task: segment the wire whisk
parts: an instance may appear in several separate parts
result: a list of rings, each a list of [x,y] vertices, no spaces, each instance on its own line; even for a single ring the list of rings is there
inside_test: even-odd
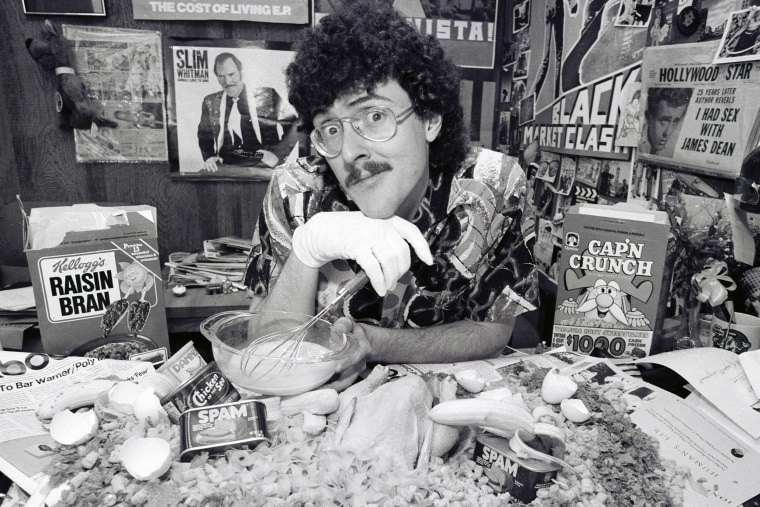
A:
[[[331,301],[321,310],[302,324],[289,331],[278,331],[266,334],[253,340],[242,352],[241,359],[241,370],[247,376],[257,375],[258,379],[276,372],[281,373],[292,367],[294,360],[298,358],[304,341],[312,328],[342,302],[345,298],[358,292],[369,280],[364,271],[359,271],[351,280],[338,290],[335,298]],[[258,371],[264,355],[271,366],[265,371]]]

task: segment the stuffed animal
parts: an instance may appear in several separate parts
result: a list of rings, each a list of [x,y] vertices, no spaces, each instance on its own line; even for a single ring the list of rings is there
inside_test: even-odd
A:
[[[117,122],[101,117],[96,105],[91,99],[84,84],[76,74],[73,68],[73,56],[69,41],[64,38],[50,21],[46,20],[42,39],[27,39],[26,44],[28,51],[35,60],[46,69],[54,70],[57,76],[59,101],[58,110],[62,113],[61,120],[61,126],[65,128],[91,129],[94,124],[100,127],[117,127]]]

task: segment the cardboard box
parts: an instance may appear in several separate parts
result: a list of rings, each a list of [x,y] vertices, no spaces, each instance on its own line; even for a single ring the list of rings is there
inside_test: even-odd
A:
[[[26,220],[27,243],[26,247],[44,351],[51,354],[91,355],[121,359],[143,358],[159,365],[168,357],[169,346],[158,249],[156,210],[151,206],[104,207],[87,205],[32,209]]]
[[[584,204],[571,207],[566,216],[563,229],[564,239],[558,273],[557,306],[555,310],[552,343],[553,347],[566,346],[569,350],[589,354],[596,348],[614,358],[642,357],[661,351],[662,327],[666,311],[673,257],[670,224],[667,213],[625,204],[610,206]]]

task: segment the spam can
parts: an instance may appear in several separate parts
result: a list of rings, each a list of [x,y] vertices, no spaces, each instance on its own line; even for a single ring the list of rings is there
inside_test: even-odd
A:
[[[175,380],[177,385],[184,383],[196,374],[202,368],[207,364],[194,345],[192,341],[188,341],[182,348],[168,358],[157,371]]]
[[[222,403],[226,403],[240,400],[240,395],[233,385],[221,372],[213,360],[204,366],[192,377],[178,386],[164,397],[161,402],[169,417],[175,423],[179,422],[180,416],[183,412],[193,408],[200,408]]]
[[[529,503],[535,499],[539,490],[551,486],[558,473],[559,466],[548,462],[532,459],[519,458],[510,447],[508,439],[490,435],[484,434],[476,437],[473,461],[484,468],[484,474],[489,480],[488,485],[498,493],[508,492],[516,499],[524,503]]]
[[[220,454],[229,449],[247,446],[254,447],[262,443],[269,445],[272,441],[267,429],[266,414],[266,407],[263,403],[253,400],[243,400],[234,402],[190,409],[182,413],[180,417],[181,445],[180,461],[189,461],[194,456],[202,452],[207,452],[212,455]]]

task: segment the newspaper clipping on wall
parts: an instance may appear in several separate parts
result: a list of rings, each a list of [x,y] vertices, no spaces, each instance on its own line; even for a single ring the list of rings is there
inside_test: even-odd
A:
[[[640,160],[676,169],[687,168],[698,173],[727,178],[737,177],[747,150],[756,144],[758,136],[758,114],[760,103],[755,97],[760,86],[760,61],[712,64],[718,42],[705,43],[646,48],[642,65],[642,124],[638,155]]]
[[[158,162],[167,160],[163,75],[163,63],[160,32],[154,31],[85,26],[62,25],[64,36],[71,41],[75,55],[77,73],[85,84],[89,94],[102,108],[103,117],[116,123],[116,127],[100,127],[92,130],[78,129],[74,131],[76,146],[76,158],[78,162]]]
[[[169,112],[176,118],[176,151],[170,157],[178,162],[180,175],[248,177],[268,179],[273,167],[298,156],[297,114],[287,100],[284,70],[292,59],[293,53],[289,51],[267,49],[260,47],[234,47],[238,45],[216,40],[214,45],[178,44],[171,46],[171,68],[175,109]]]

